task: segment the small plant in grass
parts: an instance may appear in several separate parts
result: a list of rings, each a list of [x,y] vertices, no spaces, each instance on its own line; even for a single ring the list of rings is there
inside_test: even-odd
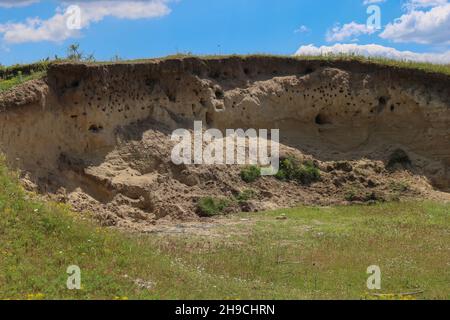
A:
[[[366,202],[372,203],[379,202],[384,202],[385,200],[384,196],[372,191],[373,192],[365,192],[363,196],[363,201]]]
[[[18,73],[18,75],[6,80],[4,80],[0,79],[0,92],[8,90],[22,83],[30,80],[37,79],[41,78],[45,76],[45,72],[35,72],[35,73],[28,75],[23,75],[22,73]]]
[[[380,194],[372,191],[366,191],[362,189],[361,190],[358,186],[354,185],[346,190],[344,194],[344,198],[346,201],[353,202],[361,202],[368,203],[383,202],[385,201],[384,196]]]
[[[256,197],[256,192],[255,190],[247,189],[238,194],[235,198],[238,203],[241,204],[246,202]]]
[[[407,182],[403,181],[392,181],[390,185],[390,189],[394,192],[398,193],[402,193],[407,191],[409,190],[409,186]]]
[[[280,180],[287,181],[296,181],[302,184],[310,184],[314,182],[319,181],[321,176],[319,168],[311,161],[307,161],[302,163],[294,157],[290,156],[290,157],[283,159],[280,164],[280,169],[275,177]]]
[[[351,202],[357,200],[358,194],[358,192],[353,188],[351,188],[346,191],[344,195],[345,200]]]
[[[197,205],[198,213],[202,216],[207,217],[211,217],[217,215],[222,214],[225,209],[230,205],[230,201],[228,199],[220,198],[206,197],[200,199]]]
[[[311,161],[306,161],[300,169],[298,178],[302,183],[307,184],[321,180],[320,179],[320,171],[318,167]]]
[[[255,182],[257,180],[261,177],[261,170],[258,166],[252,165],[241,170],[240,175],[243,181],[244,181],[247,183]]]

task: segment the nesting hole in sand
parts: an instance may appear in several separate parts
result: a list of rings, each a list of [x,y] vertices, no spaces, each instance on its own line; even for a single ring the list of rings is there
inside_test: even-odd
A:
[[[412,162],[410,158],[407,153],[404,150],[400,149],[396,149],[390,156],[388,162],[387,167],[392,169],[398,166],[402,167],[403,168],[407,168],[411,166]]]
[[[209,112],[207,112],[205,116],[205,121],[207,126],[210,127],[211,127],[212,123],[213,125],[213,121],[212,114]]]
[[[96,125],[94,124],[90,126],[88,130],[90,131],[88,132],[94,133],[98,133],[102,131],[103,130],[103,126],[99,125]]]
[[[314,69],[312,67],[308,67],[308,69],[307,67],[304,73],[306,74],[310,74],[314,72]]]
[[[315,121],[315,123],[318,125],[328,125],[332,124],[332,122],[329,118],[329,117],[321,113],[320,113],[316,116]]]
[[[224,97],[224,92],[221,90],[216,90],[215,93],[216,98],[219,99],[223,99]]]
[[[378,105],[376,109],[376,111],[378,114],[382,112],[386,108],[389,98],[385,97],[380,97],[378,100]]]

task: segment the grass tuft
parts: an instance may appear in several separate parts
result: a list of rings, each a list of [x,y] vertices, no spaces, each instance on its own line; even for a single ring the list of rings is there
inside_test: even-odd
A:
[[[46,73],[45,71],[41,71],[39,72],[35,72],[31,74],[27,75],[23,75],[20,71],[17,75],[10,78],[6,80],[1,80],[0,78],[0,93],[4,91],[8,90],[18,85],[30,80],[39,79],[44,77]]]
[[[318,168],[313,162],[309,161],[302,163],[294,157],[291,156],[281,160],[279,172],[277,173],[276,178],[283,181],[297,181],[298,183],[307,185],[320,180],[321,176]]]
[[[240,175],[242,180],[247,183],[251,183],[257,181],[261,176],[261,168],[257,166],[253,165],[251,165],[241,170]]]
[[[211,217],[217,215],[222,214],[226,208],[230,205],[230,201],[228,199],[220,198],[206,197],[200,199],[197,205],[198,213],[202,216],[207,217]]]

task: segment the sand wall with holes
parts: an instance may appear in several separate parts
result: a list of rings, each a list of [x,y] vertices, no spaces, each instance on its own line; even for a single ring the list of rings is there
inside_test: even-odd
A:
[[[450,76],[357,62],[305,61],[286,58],[253,57],[243,58],[233,57],[220,59],[204,59],[192,58],[98,65],[76,64],[56,64],[51,66],[45,80],[33,81],[0,95],[0,147],[10,163],[42,177],[56,174],[61,157],[69,155],[79,158],[100,159],[118,143],[117,131],[139,121],[151,119],[172,129],[191,127],[194,120],[204,120],[205,126],[222,129],[231,128],[279,128],[282,142],[312,154],[319,160],[343,160],[367,158],[386,161],[398,149],[405,151],[416,169],[422,170],[438,188],[448,189],[450,185]]]

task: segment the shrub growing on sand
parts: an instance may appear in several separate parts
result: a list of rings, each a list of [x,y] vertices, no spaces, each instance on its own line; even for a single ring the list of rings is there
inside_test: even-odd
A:
[[[236,200],[239,204],[245,203],[245,202],[255,198],[257,194],[256,191],[250,189],[246,189],[238,194],[235,198]]]
[[[205,197],[200,199],[197,205],[198,212],[200,216],[209,217],[210,217],[221,214],[230,204],[230,201],[226,199],[209,197]]]
[[[240,177],[241,175],[242,180],[248,183],[254,182],[260,178],[261,176],[261,170],[258,166],[252,165],[253,166],[249,166],[241,170]]]
[[[276,176],[277,179],[285,181],[296,181],[302,184],[310,184],[314,182],[319,181],[321,176],[319,168],[311,161],[307,161],[302,163],[294,157],[291,156],[284,159],[280,162],[280,167],[279,171]]]

